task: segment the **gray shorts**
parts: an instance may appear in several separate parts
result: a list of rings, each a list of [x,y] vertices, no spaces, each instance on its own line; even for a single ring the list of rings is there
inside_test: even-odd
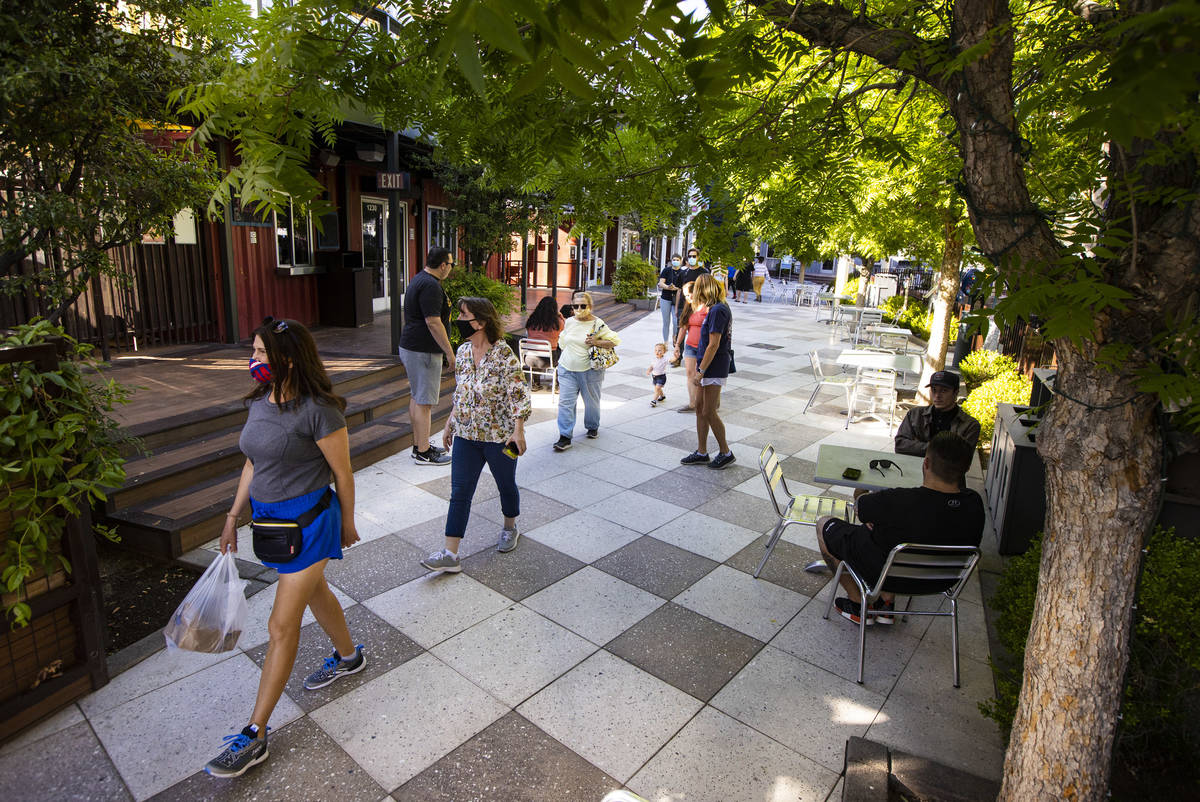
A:
[[[432,406],[438,403],[440,392],[441,376],[443,364],[443,354],[413,351],[400,347],[398,351],[410,383],[410,390],[413,401],[418,404]]]

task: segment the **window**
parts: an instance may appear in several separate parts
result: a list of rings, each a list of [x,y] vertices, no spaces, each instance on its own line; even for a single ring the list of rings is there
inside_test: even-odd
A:
[[[449,249],[452,254],[457,253],[456,240],[456,228],[454,224],[452,213],[447,209],[436,207],[429,207],[428,235],[430,249],[437,247],[443,247]]]
[[[277,245],[278,262],[279,266],[307,265],[312,263],[311,249],[312,235],[311,221],[307,214],[295,220],[294,210],[289,200],[288,208],[275,213],[275,226]]]

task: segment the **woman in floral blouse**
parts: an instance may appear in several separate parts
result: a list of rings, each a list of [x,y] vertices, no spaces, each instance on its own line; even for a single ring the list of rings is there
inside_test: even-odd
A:
[[[429,570],[456,572],[461,571],[458,550],[468,522],[472,500],[483,466],[487,464],[497,484],[504,521],[497,547],[501,553],[515,549],[519,537],[516,522],[519,512],[519,493],[516,481],[517,456],[526,452],[524,425],[531,413],[530,397],[518,359],[505,340],[502,323],[492,303],[485,298],[465,297],[458,301],[459,315],[455,323],[463,339],[456,353],[456,384],[452,409],[443,433],[443,444],[451,453],[451,493],[446,523],[444,548],[423,560],[421,564]]]

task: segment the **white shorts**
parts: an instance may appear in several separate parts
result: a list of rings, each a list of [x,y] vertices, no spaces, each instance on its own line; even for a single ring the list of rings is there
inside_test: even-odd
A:
[[[708,378],[702,377],[700,382],[701,386],[725,386],[728,378]]]

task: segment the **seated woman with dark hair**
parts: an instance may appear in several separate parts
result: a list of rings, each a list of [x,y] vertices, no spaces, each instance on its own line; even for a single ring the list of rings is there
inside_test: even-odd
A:
[[[555,307],[554,297],[546,296],[540,300],[526,322],[526,336],[530,339],[547,340],[550,344],[556,365],[561,352],[558,345],[558,339],[565,322],[564,318]],[[526,355],[525,360],[527,365],[535,370],[544,370],[550,367],[547,358],[535,355]],[[535,391],[541,389],[540,377],[535,373],[532,387]]]

